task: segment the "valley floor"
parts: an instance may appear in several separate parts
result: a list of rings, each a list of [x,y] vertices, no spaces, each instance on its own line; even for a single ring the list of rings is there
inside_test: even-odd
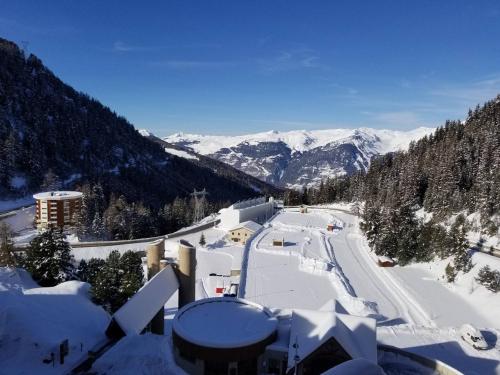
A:
[[[442,281],[432,266],[423,264],[404,267],[382,268],[377,266],[375,256],[370,251],[359,229],[357,217],[344,211],[328,210],[318,210],[304,214],[288,211],[278,214],[261,233],[256,236],[249,248],[246,281],[242,280],[241,295],[252,301],[277,308],[305,308],[327,310],[374,317],[378,323],[378,338],[379,342],[407,349],[431,358],[439,359],[466,373],[486,374],[500,372],[500,346],[496,340],[500,329],[495,301],[500,297],[488,291],[479,306],[476,297],[457,292]],[[470,323],[482,329],[491,346],[489,350],[477,351],[461,340],[457,331],[463,323]],[[286,245],[282,248],[272,246],[271,239],[284,236]],[[326,223],[335,223],[335,230],[331,232],[326,231]]]

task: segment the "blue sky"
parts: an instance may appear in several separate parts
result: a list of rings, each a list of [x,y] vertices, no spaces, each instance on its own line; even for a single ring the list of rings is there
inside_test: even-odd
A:
[[[27,50],[39,56],[50,69],[72,86],[93,96],[127,118],[138,128],[148,128],[160,136],[180,131],[198,133],[237,134],[267,130],[316,129],[363,126],[398,129],[440,125],[447,119],[464,119],[468,108],[500,94],[500,1],[434,1],[234,1],[96,1],[1,1],[0,5],[0,36],[17,42],[28,41]]]

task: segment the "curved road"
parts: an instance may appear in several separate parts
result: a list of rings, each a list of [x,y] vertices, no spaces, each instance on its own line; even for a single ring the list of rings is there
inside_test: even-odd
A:
[[[380,316],[376,318],[380,325],[391,325],[408,323],[414,325],[430,327],[443,326],[458,326],[467,322],[472,322],[480,326],[488,327],[492,324],[481,315],[467,301],[436,281],[434,276],[424,270],[407,267],[384,268],[378,267],[370,254],[364,239],[357,225],[357,218],[353,215],[333,210],[331,212],[345,223],[345,227],[335,236],[331,236],[329,240],[334,250],[336,261],[343,270],[356,295],[361,298],[377,303]]]

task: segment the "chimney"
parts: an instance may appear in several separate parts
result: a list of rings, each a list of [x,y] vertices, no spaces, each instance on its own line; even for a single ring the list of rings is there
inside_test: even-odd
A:
[[[188,242],[184,240],[180,240],[179,247],[177,274],[179,282],[179,300],[178,307],[180,308],[189,303],[195,301],[196,263],[196,248],[194,247]]]
[[[148,245],[146,249],[147,253],[147,257],[148,281],[154,276],[167,265],[165,260],[165,266],[161,267],[162,263],[161,259],[164,254],[164,240],[160,239]],[[158,312],[153,318],[150,323],[151,332],[155,334],[162,335],[164,334],[164,308],[162,307]]]

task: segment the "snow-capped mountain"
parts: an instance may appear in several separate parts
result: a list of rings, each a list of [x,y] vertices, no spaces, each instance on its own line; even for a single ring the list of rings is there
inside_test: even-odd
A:
[[[290,187],[312,186],[327,178],[344,174],[351,174],[359,170],[366,170],[373,156],[407,148],[410,142],[433,132],[435,129],[422,127],[409,131],[400,131],[365,128],[353,129],[337,129],[310,131],[302,130],[283,132],[274,131],[238,136],[220,136],[177,133],[164,138],[166,142],[189,149],[195,152],[224,162],[242,171],[265,181],[279,186]]]

